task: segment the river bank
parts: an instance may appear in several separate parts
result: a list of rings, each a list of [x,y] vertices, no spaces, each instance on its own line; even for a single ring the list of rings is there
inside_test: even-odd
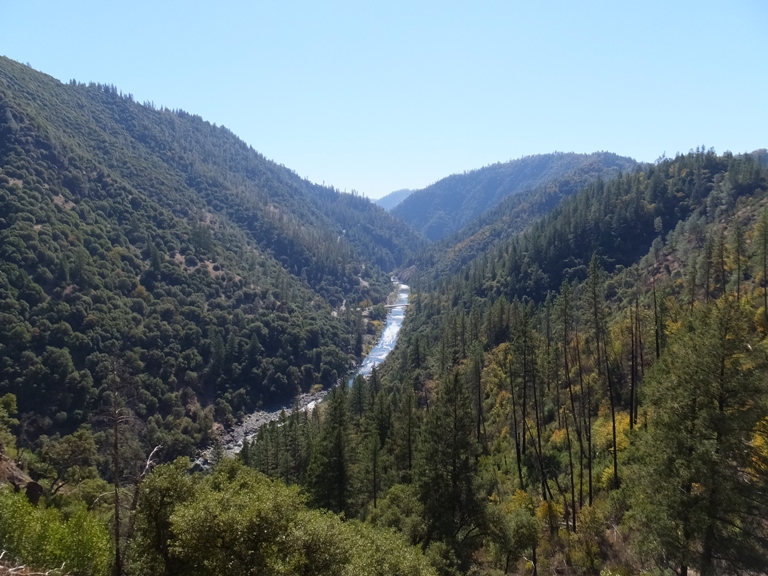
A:
[[[221,443],[226,453],[232,455],[238,453],[242,448],[244,439],[253,437],[262,426],[278,420],[283,412],[289,417],[296,408],[300,411],[311,411],[317,404],[323,400],[330,390],[322,390],[318,392],[309,392],[298,395],[291,405],[282,406],[278,409],[266,411],[260,410],[247,415],[242,421],[220,436]]]
[[[373,367],[381,363],[395,347],[404,319],[410,293],[410,287],[397,281],[397,289],[392,293],[396,294],[394,301],[390,304],[385,327],[377,343],[365,357],[359,368],[348,381],[350,383],[357,375],[370,376]]]
[[[309,392],[298,395],[290,405],[281,406],[271,410],[259,410],[248,415],[231,429],[223,433],[220,438],[225,454],[234,455],[241,450],[245,439],[254,437],[261,427],[279,419],[282,413],[289,415],[296,409],[303,411],[311,411],[331,391],[327,389],[316,392]],[[404,319],[410,293],[410,287],[395,281],[396,287],[388,301],[388,311],[385,327],[376,344],[365,357],[359,367],[346,379],[347,385],[358,375],[369,376],[375,366],[381,363],[395,347]],[[206,465],[211,448],[204,451],[198,463]]]

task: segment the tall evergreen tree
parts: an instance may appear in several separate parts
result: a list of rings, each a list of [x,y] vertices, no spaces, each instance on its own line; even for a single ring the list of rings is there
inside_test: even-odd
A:
[[[598,377],[602,376],[601,353],[601,345],[603,352],[602,359],[604,364],[611,415],[612,427],[613,479],[615,489],[619,484],[617,444],[616,417],[616,393],[611,372],[610,361],[608,357],[608,348],[604,326],[604,299],[603,270],[600,264],[598,255],[594,254],[590,263],[587,284],[587,301],[592,317],[596,354],[596,361]]]
[[[479,545],[484,515],[482,500],[478,497],[476,481],[478,446],[473,434],[474,430],[471,398],[459,373],[455,371],[447,382],[442,385],[435,403],[426,418],[422,430],[420,460],[416,473],[416,483],[420,500],[424,506],[427,528],[425,545],[436,540],[443,541],[454,550],[464,565],[468,562],[472,551]]]
[[[763,305],[764,317],[768,320],[768,208],[761,215],[757,225],[755,237],[755,242],[757,246],[756,252],[759,262],[759,269],[761,272],[761,285],[763,289]]]
[[[329,396],[327,412],[311,455],[311,459],[308,471],[308,489],[316,505],[337,512],[348,512],[350,503],[351,455],[349,436],[349,421],[346,386],[337,386]]]
[[[421,424],[421,414],[418,408],[418,398],[412,389],[406,389],[399,397],[393,415],[393,430],[390,439],[394,456],[394,462],[399,472],[399,480],[406,483],[411,482],[412,478]]]
[[[768,518],[766,470],[754,464],[758,461],[753,434],[758,423],[767,416],[768,387],[762,375],[768,365],[762,346],[751,346],[748,330],[749,316],[731,295],[711,305],[700,307],[673,338],[646,380],[644,395],[650,414],[647,429],[639,438],[634,469],[629,476],[633,501],[631,522],[639,534],[637,541],[643,553],[684,575],[691,569],[704,576],[761,571],[768,563],[768,541],[764,532]]]
[[[739,302],[741,295],[741,289],[744,272],[744,268],[747,262],[746,253],[746,242],[744,229],[740,222],[736,220],[733,227],[731,242],[731,250],[733,261],[733,265],[736,272],[736,298]]]

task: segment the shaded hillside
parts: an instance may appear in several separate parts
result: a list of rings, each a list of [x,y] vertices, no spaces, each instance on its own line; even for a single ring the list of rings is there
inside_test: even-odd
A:
[[[344,302],[381,301],[390,289],[386,272],[421,242],[406,226],[366,200],[313,185],[258,154],[229,132],[188,114],[139,105],[112,87],[62,83],[10,60],[0,59],[0,395],[15,393],[27,443],[42,433],[70,432],[97,416],[115,386],[128,386],[133,409],[147,425],[141,433],[144,442],[164,445],[168,456],[193,453],[196,444],[205,439],[214,418],[226,422],[259,404],[286,398],[315,384],[332,385],[359,352],[354,338],[364,327],[345,310],[331,311]]]
[[[555,153],[526,157],[506,163],[499,163],[462,174],[456,174],[443,179],[428,187],[414,192],[394,209],[393,213],[401,218],[432,241],[436,241],[455,233],[508,196],[536,188],[551,182],[567,179],[568,175],[579,170],[598,174],[610,170],[628,170],[636,164],[634,160],[609,153],[577,154],[572,153]]]
[[[705,220],[729,216],[739,198],[758,194],[765,189],[766,174],[756,155],[718,154],[701,149],[644,168],[609,181],[597,180],[565,200],[521,233],[510,237],[462,268],[454,277],[434,278],[436,284],[448,284],[460,278],[468,291],[465,297],[497,295],[511,299],[526,296],[538,301],[545,299],[549,291],[556,290],[564,280],[581,280],[586,277],[589,260],[595,252],[602,257],[607,269],[631,265],[683,221],[700,212]]]
[[[511,195],[455,233],[431,245],[413,262],[423,277],[437,278],[454,273],[479,256],[524,230],[552,210],[564,199],[598,179],[607,181],[621,173],[622,164],[606,162],[606,155],[592,155],[592,159],[563,176],[536,188]]]
[[[375,201],[376,204],[388,211],[390,211],[408,197],[413,191],[409,189],[402,189],[388,194],[385,196]]]
[[[318,203],[318,209],[336,224],[341,229],[340,236],[352,245],[365,261],[369,262],[386,272],[392,271],[410,259],[428,244],[427,240],[402,220],[362,196],[339,193],[335,190],[313,185],[311,197]]]

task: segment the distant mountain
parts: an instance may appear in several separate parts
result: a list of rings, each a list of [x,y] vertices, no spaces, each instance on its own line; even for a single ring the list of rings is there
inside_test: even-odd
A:
[[[391,288],[388,273],[426,243],[413,229],[364,198],[310,183],[292,171],[265,158],[226,129],[189,114],[140,104],[111,86],[61,82],[6,58],[0,58],[0,373],[0,395],[15,393],[20,413],[27,419],[29,435],[72,432],[101,408],[115,372],[139,390],[137,412],[145,421],[153,420],[147,441],[166,446],[167,457],[191,453],[209,432],[212,418],[224,422],[263,403],[286,399],[317,384],[332,386],[360,353],[361,319],[345,302],[382,302]]]
[[[563,178],[570,173],[588,165],[592,171],[599,172],[605,169],[628,170],[637,164],[634,160],[614,154],[601,152],[590,154],[558,153],[529,156],[505,163],[499,163],[472,171],[447,177],[421,190],[415,191],[392,210],[393,214],[401,218],[432,241],[437,241],[456,232],[508,196],[538,187]]]
[[[402,189],[390,193],[374,202],[376,204],[388,211],[390,211],[409,196],[413,191],[409,189]]]
[[[512,194],[459,230],[434,243],[418,256],[416,261],[419,269],[429,276],[437,277],[456,272],[462,267],[477,257],[489,251],[501,242],[523,231],[552,210],[563,200],[598,179],[608,181],[628,169],[639,165],[628,159],[607,153],[590,154],[588,160],[577,165],[574,169],[535,188]]]

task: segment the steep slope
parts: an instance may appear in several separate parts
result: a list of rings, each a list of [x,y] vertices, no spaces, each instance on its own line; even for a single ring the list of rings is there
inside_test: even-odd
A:
[[[328,260],[352,262],[373,262],[385,269],[398,264],[401,256],[420,244],[420,240],[406,227],[371,204],[329,188],[314,185],[300,178],[292,171],[267,160],[228,131],[181,111],[158,110],[133,103],[131,96],[121,96],[114,87],[78,84],[66,86],[4,58],[3,68],[9,104],[28,111],[46,123],[55,143],[64,142],[141,187],[148,189],[161,183],[175,192],[194,196],[199,218],[204,220],[206,211],[224,214],[246,231],[264,248],[285,264],[286,260],[316,288],[322,284]],[[358,227],[371,229],[395,247],[394,253],[369,241],[366,234],[357,232]],[[340,273],[353,285],[354,274],[347,270]]]
[[[424,189],[415,192],[393,209],[393,213],[424,234],[429,240],[437,241],[456,232],[508,196],[538,187],[548,183],[567,178],[569,174],[590,165],[589,170],[598,172],[609,169],[626,170],[636,165],[634,160],[609,153],[579,154],[571,153],[553,153],[530,156],[509,162],[496,164],[462,174],[456,174],[443,179]]]
[[[311,198],[317,203],[318,209],[336,224],[340,229],[340,235],[355,248],[364,260],[372,263],[384,271],[392,271],[413,257],[429,243],[424,237],[399,218],[393,215],[364,197],[352,194],[342,194],[332,189],[313,185]]]
[[[402,189],[388,194],[385,196],[375,201],[376,204],[388,211],[390,211],[408,197],[413,191],[409,189]]]
[[[580,280],[586,277],[588,263],[595,252],[601,256],[607,269],[630,266],[684,221],[691,226],[704,225],[690,218],[696,214],[704,222],[729,216],[739,198],[762,195],[766,177],[758,154],[720,155],[702,149],[651,165],[609,181],[597,180],[558,204],[555,208],[520,233],[511,236],[460,269],[454,278],[461,279],[467,290],[466,296],[504,296],[509,300],[526,296],[536,301],[545,299],[549,291],[556,290],[564,280]],[[447,284],[454,280],[429,276],[433,282]]]
[[[344,302],[381,301],[389,290],[387,272],[422,242],[409,228],[366,200],[314,185],[259,155],[229,132],[188,114],[139,105],[111,87],[62,83],[7,59],[0,59],[0,396],[15,393],[28,442],[43,433],[70,432],[98,416],[116,386],[129,388],[134,410],[147,425],[141,433],[144,441],[165,446],[166,455],[193,454],[196,443],[205,440],[214,417],[225,422],[258,404],[286,398],[315,384],[330,385],[348,369],[354,351],[352,335],[362,327],[348,312],[332,310]]]
[[[592,155],[592,159],[564,175],[536,188],[511,195],[455,233],[429,246],[415,261],[415,266],[423,276],[437,278],[457,272],[462,267],[506,240],[523,231],[556,207],[560,202],[596,180],[607,181],[619,175],[626,165],[624,161],[612,162],[612,154]]]

